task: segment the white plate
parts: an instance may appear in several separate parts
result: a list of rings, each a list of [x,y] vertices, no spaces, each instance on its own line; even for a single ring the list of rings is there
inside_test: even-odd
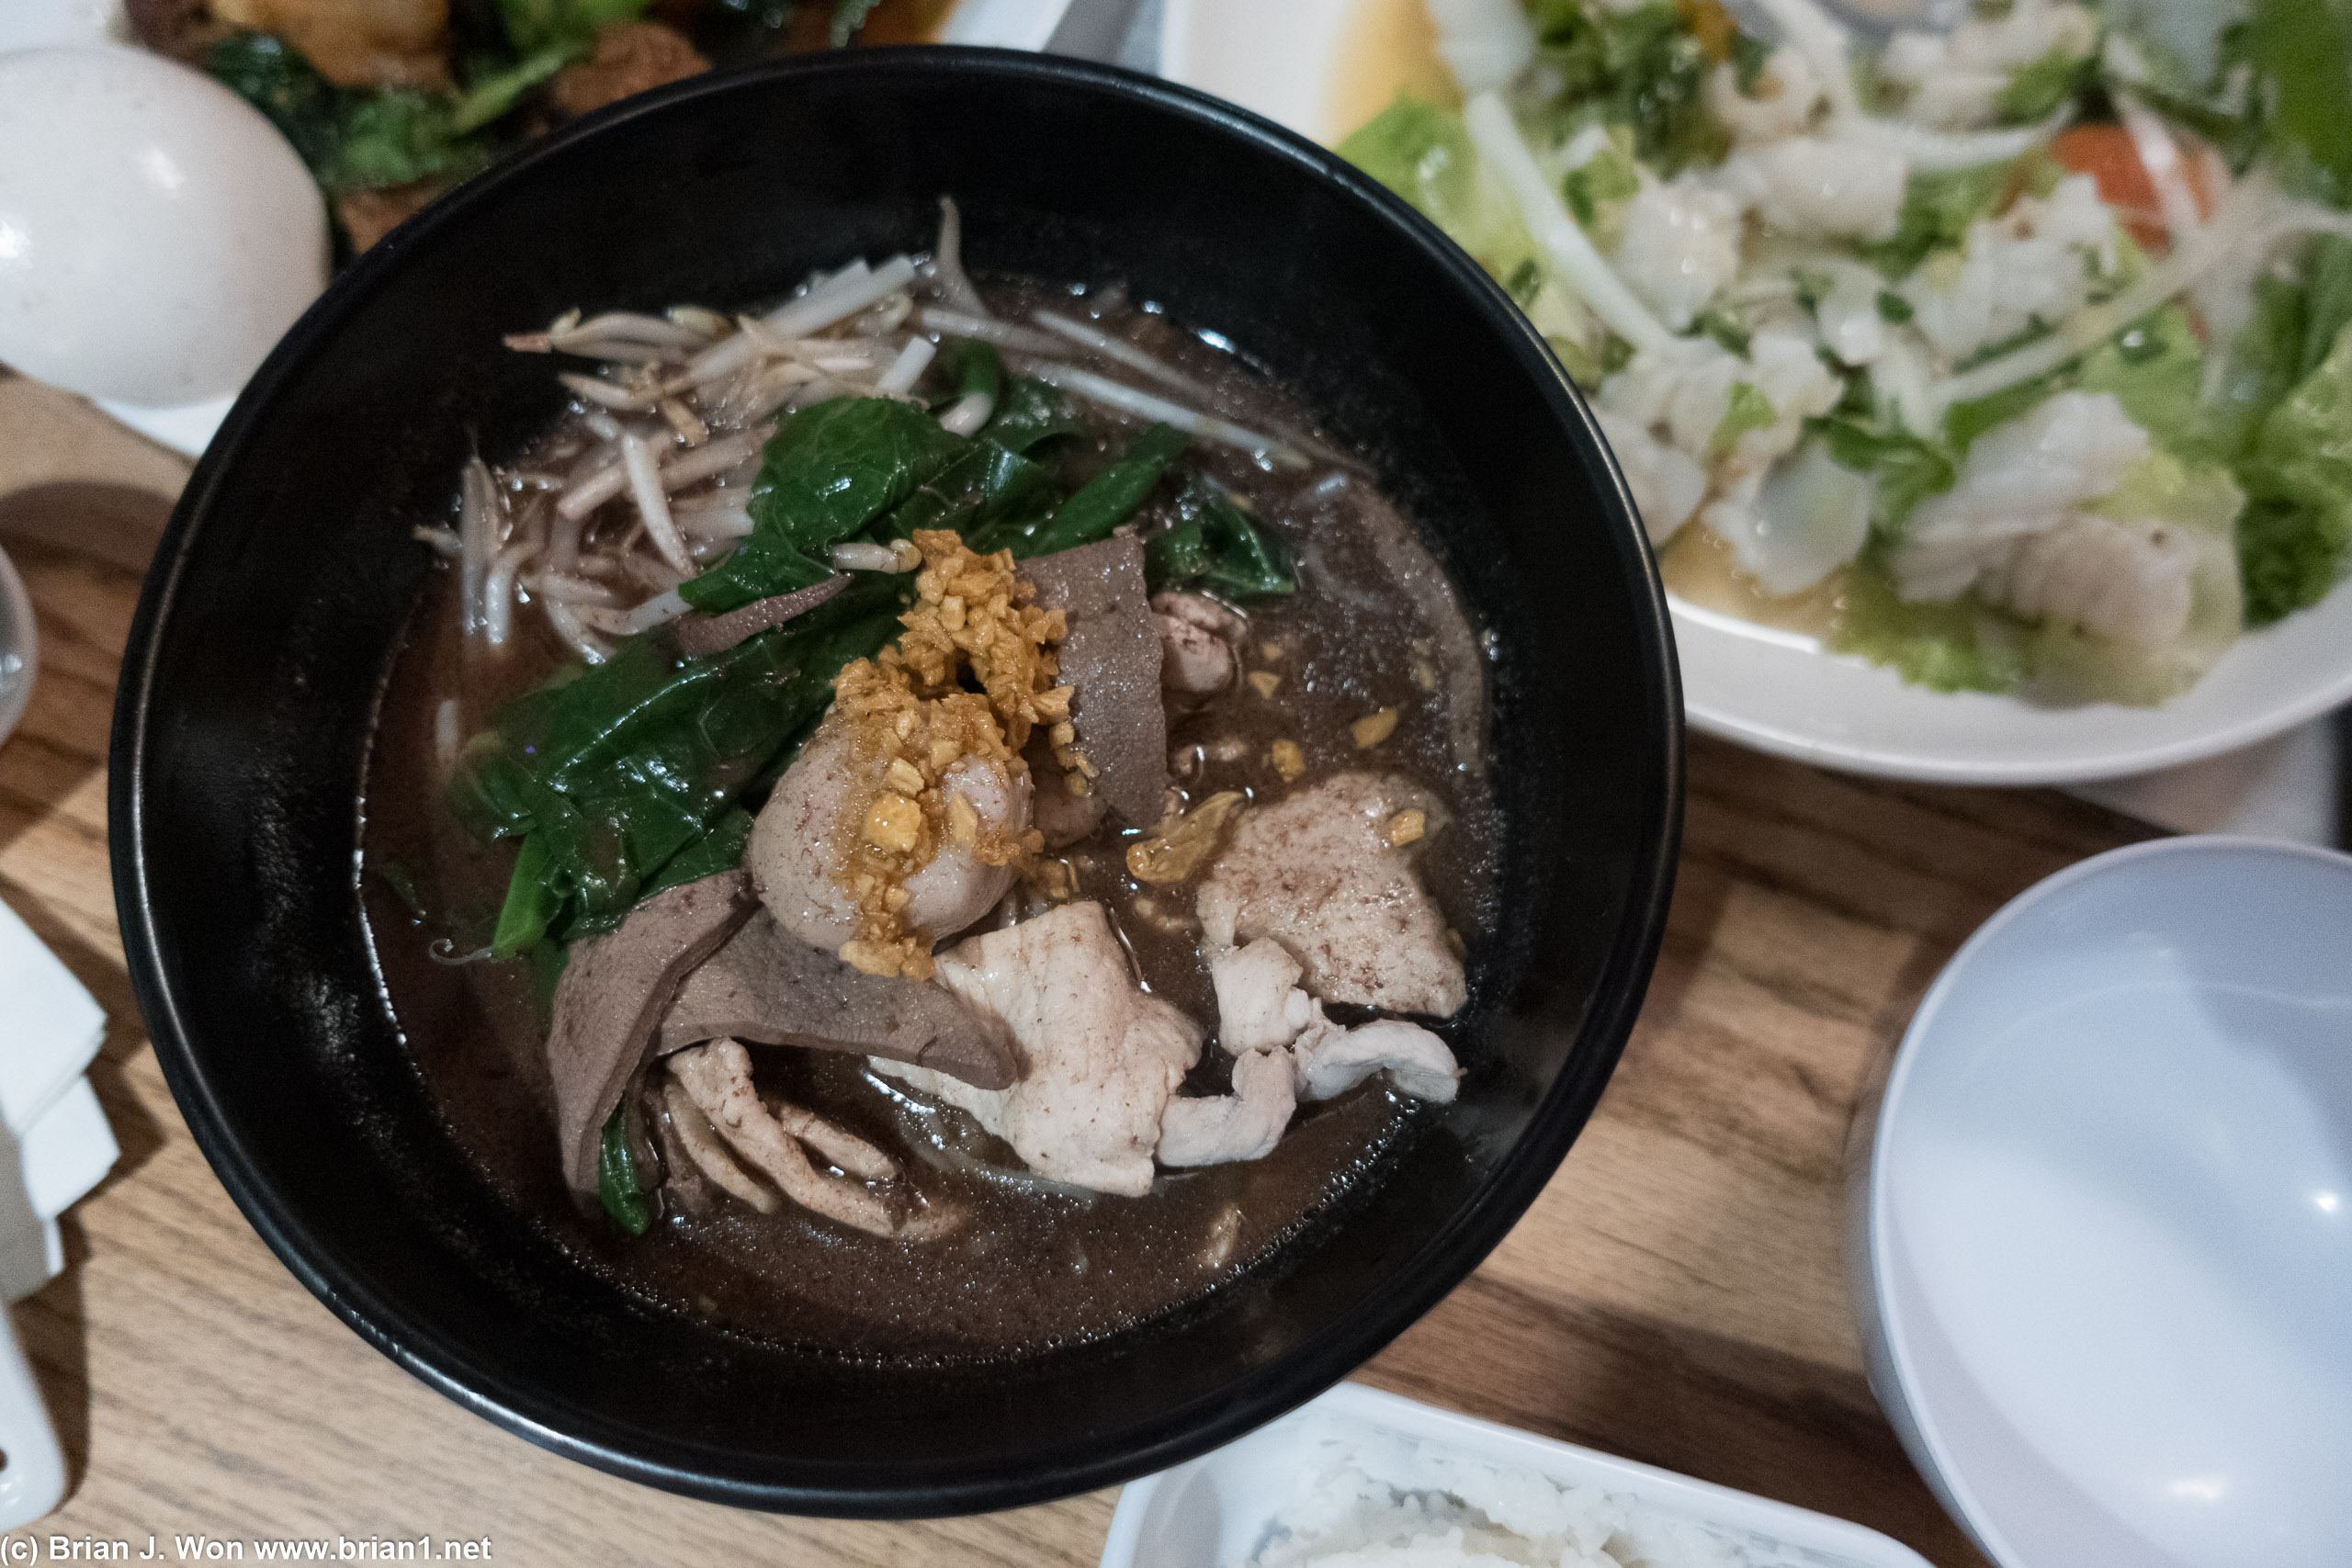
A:
[[[1883,1534],[1847,1521],[1351,1383],[1340,1383],[1305,1407],[1200,1459],[1131,1483],[1122,1490],[1099,1568],[1238,1568],[1257,1550],[1313,1460],[1314,1432],[1326,1421],[1340,1427],[1413,1438],[1458,1457],[1635,1498],[1659,1512],[1722,1529],[1743,1540],[1760,1562],[1816,1568],[1928,1568],[1924,1558]]]
[[[2269,738],[2352,699],[2352,582],[2344,583],[2322,604],[2243,639],[2193,691],[2156,710],[2102,705],[2057,708],[1985,694],[1942,694],[1905,685],[1893,671],[1823,652],[1812,638],[1769,629],[1671,600],[1688,720],[1694,728],[1782,756],[1845,771],[1930,782],[1985,784],[2059,784],[2127,776],[2211,757]],[[1346,133],[1341,106],[1355,100],[1337,81],[1353,29],[1392,10],[1397,0],[1295,0],[1276,8],[1256,0],[1167,0],[1160,50],[1164,75],[1229,99],[1327,143]]]
[[[1876,1112],[1856,1119],[1854,1295],[1872,1385],[1916,1463],[1990,1558],[2009,1568],[2337,1568],[2352,1555],[2352,856],[2228,837],[2146,843],[2091,859],[2038,885],[1994,916],[1954,956],[1910,1023]]]

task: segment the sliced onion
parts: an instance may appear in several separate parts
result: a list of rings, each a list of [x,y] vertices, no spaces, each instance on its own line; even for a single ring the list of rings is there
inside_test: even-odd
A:
[[[1558,191],[1544,175],[1499,96],[1490,92],[1475,98],[1464,112],[1464,125],[1482,163],[1495,173],[1511,195],[1526,229],[1575,292],[1606,323],[1638,350],[1662,348],[1674,338],[1600,254],[1566,209]]]

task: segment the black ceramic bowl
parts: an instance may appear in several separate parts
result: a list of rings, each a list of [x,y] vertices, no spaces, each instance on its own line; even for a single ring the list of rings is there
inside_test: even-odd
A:
[[[252,1223],[303,1282],[379,1348],[462,1404],[549,1449],[633,1479],[733,1504],[886,1517],[992,1509],[1095,1488],[1183,1460],[1283,1412],[1343,1376],[1419,1315],[1485,1258],[1552,1174],[1600,1096],[1638,1008],[1661,933],[1680,818],[1679,698],[1659,584],[1619,478],[1571,384],[1504,294],[1432,228],[1341,161],[1238,110],[1142,77],[1033,55],[920,50],[838,54],[685,83],[614,109],[479,178],[362,257],[300,321],[253,381],[197,469],[151,572],[122,671],[110,777],[115,880],[131,973],[167,1077],[199,1145]],[[361,772],[379,693],[429,565],[410,526],[444,512],[470,444],[497,459],[546,424],[558,400],[546,360],[503,352],[499,338],[565,310],[770,297],[816,267],[928,244],[942,192],[959,199],[975,271],[1130,284],[1193,324],[1223,333],[1300,393],[1339,438],[1377,457],[1387,489],[1425,528],[1493,636],[1491,755],[1508,819],[1501,929],[1474,949],[1463,1090],[1373,1193],[1190,1311],[1103,1342],[964,1371],[845,1366],[648,1308],[578,1266],[491,1194],[434,1117],[382,998],[354,881]]]

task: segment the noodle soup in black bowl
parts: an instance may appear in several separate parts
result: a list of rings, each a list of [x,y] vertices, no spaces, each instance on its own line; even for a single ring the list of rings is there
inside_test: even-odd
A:
[[[1033,56],[914,49],[794,62],[664,88],[540,144],[416,218],[338,279],[256,376],[190,482],[147,582],[118,699],[111,797],[117,893],[134,979],[173,1091],[224,1185],[295,1274],[376,1346],[459,1403],[556,1451],[647,1483],[749,1506],[882,1517],[998,1509],[1116,1483],[1237,1437],[1345,1376],[1476,1266],[1549,1179],[1599,1097],[1639,1007],[1663,924],[1680,814],[1679,704],[1660,588],[1623,487],[1570,383],[1501,289],[1408,208],[1329,154],[1227,106],[1119,72]]]

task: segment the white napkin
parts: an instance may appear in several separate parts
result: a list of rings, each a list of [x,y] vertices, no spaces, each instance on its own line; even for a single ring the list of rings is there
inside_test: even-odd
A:
[[[7,1157],[0,1158],[0,1299],[14,1301],[40,1287],[62,1269],[63,1259],[55,1217],[104,1178],[119,1153],[94,1091],[83,1075],[103,1041],[106,1021],[103,1010],[6,904],[0,904],[0,998],[7,998],[0,1025],[0,1146]]]
[[[103,1179],[118,1156],[118,1146],[85,1071],[103,1043],[104,1010],[4,902],[0,905],[0,1298],[12,1302],[39,1289],[63,1269],[64,1257],[56,1217]],[[35,1380],[17,1346],[4,1310],[0,1310],[0,1447],[8,1461],[0,1470],[0,1529],[17,1529],[51,1511],[62,1496],[65,1476],[62,1456]]]
[[[2337,718],[2330,715],[2255,746],[2159,773],[2076,786],[2071,793],[2109,808],[2181,833],[2233,833],[2334,846],[2340,829],[2342,793],[2352,782],[2340,777]]]

